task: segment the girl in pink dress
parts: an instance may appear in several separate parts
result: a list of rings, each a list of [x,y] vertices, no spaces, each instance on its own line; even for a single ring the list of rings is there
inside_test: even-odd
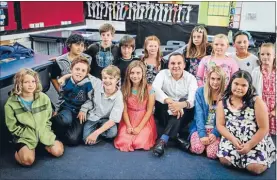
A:
[[[253,84],[257,91],[258,95],[260,95],[265,103],[266,103],[268,109],[269,119],[269,130],[270,134],[275,135],[276,135],[276,67],[275,50],[274,45],[271,43],[263,43],[260,48],[260,55],[261,67],[256,67],[252,72]]]
[[[153,110],[155,102],[155,95],[153,90],[147,85],[146,72],[145,65],[140,61],[134,61],[130,63],[127,69],[123,87],[122,88],[124,99],[124,103],[123,120],[119,123],[118,134],[114,141],[115,147],[121,151],[126,151],[124,152],[133,151],[139,149],[150,150],[150,148],[154,146],[157,136],[157,132],[153,114]]]

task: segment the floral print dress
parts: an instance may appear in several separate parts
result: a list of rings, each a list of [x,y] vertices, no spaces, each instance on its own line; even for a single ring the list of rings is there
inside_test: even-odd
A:
[[[263,87],[262,98],[263,100],[266,104],[268,108],[269,120],[269,124],[270,134],[276,135],[276,117],[271,114],[271,112],[275,109],[276,105],[276,84],[276,73],[275,71],[271,71],[273,72],[269,74],[267,71],[263,70],[262,72],[263,76]]]
[[[275,161],[276,157],[276,151],[275,146],[270,136],[265,136],[263,140],[258,143],[255,147],[246,154],[242,155],[238,153],[233,143],[226,138],[222,136],[219,146],[219,150],[217,156],[225,158],[231,162],[233,166],[240,168],[246,168],[249,164],[254,163],[265,165],[269,168],[271,164]],[[232,135],[233,134],[237,138],[243,143],[249,142],[254,135],[258,131],[258,126],[255,117],[254,104],[253,107],[248,107],[244,110],[240,111],[241,110],[231,110],[227,104],[227,100],[223,100],[224,111],[226,123],[226,127]]]

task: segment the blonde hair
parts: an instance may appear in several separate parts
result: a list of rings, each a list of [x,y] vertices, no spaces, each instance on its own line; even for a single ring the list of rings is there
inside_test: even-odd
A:
[[[276,52],[276,48],[274,44],[272,43],[262,43],[262,44],[259,49],[259,55],[261,51],[262,46],[263,47],[270,48],[272,48],[275,55],[274,60],[273,63],[273,69],[276,69],[276,54],[275,54]],[[259,57],[260,64],[262,65],[261,58]]]
[[[105,67],[101,72],[102,77],[104,72],[105,73],[110,76],[117,78],[117,80],[120,80],[120,69],[117,67],[113,65],[108,65],[110,66]]]
[[[146,37],[144,44],[144,55],[142,59],[142,62],[145,62],[145,59],[149,57],[149,52],[148,54],[147,48],[146,48],[150,40],[151,41],[155,41],[157,42],[159,47],[158,50],[156,59],[156,63],[157,67],[159,67],[161,63],[160,62],[161,58],[160,43],[161,45],[159,38],[156,36],[150,36]]]
[[[220,77],[220,84],[219,88],[217,92],[219,96],[222,96],[224,92],[225,88],[225,83],[226,77],[225,77],[226,75],[222,68],[218,66],[215,66],[211,67],[207,75],[207,77],[206,81],[204,85],[204,96],[206,103],[210,106],[212,106],[213,101],[212,96],[212,89],[210,85],[210,78],[212,73],[215,73],[219,75]],[[220,98],[221,97],[218,97],[218,101]]]
[[[215,35],[213,39],[212,46],[213,48],[214,42],[216,38],[225,40],[228,48],[229,44],[229,42],[228,37],[224,34],[218,34],[216,35]],[[214,54],[214,48],[212,51],[212,54]]]
[[[12,90],[12,95],[21,95],[23,92],[23,83],[25,75],[29,75],[33,77],[35,77],[34,78],[36,82],[36,88],[34,92],[34,96],[42,91],[42,86],[40,82],[39,76],[37,72],[32,70],[33,69],[26,68],[22,68],[15,74],[14,79],[14,88]]]
[[[190,37],[187,48],[186,57],[187,58],[201,58],[205,56],[206,56],[207,46],[211,45],[208,42],[207,37],[207,33],[206,29],[202,26],[195,26],[190,35]],[[193,33],[195,32],[201,33],[203,34],[203,38],[201,43],[200,45],[200,49],[198,52],[196,46],[193,42]]]
[[[132,61],[127,68],[125,77],[124,82],[122,89],[123,96],[125,101],[127,101],[128,97],[130,97],[132,92],[131,93],[132,86],[132,82],[130,79],[130,75],[133,68],[138,67],[142,69],[142,79],[138,87],[138,91],[137,95],[140,103],[141,102],[145,101],[143,100],[148,98],[148,90],[146,74],[146,68],[143,62],[135,60],[136,61]]]

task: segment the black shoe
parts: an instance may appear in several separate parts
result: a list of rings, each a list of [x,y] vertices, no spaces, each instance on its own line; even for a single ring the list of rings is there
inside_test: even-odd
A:
[[[164,153],[164,151],[166,143],[164,140],[160,139],[160,141],[159,139],[155,146],[153,150],[153,154],[158,157],[162,156]]]
[[[181,150],[186,152],[190,152],[190,142],[183,139],[179,137],[177,137],[176,140],[176,142],[178,146]]]

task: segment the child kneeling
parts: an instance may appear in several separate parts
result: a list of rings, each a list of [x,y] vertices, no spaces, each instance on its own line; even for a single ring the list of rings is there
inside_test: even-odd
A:
[[[16,150],[15,154],[15,158],[18,163],[22,165],[28,166],[32,165],[35,159],[35,149],[39,142],[45,145],[45,149],[54,156],[58,157],[62,155],[64,151],[63,145],[60,141],[56,140],[56,135],[52,132],[51,127],[51,123],[50,119],[52,115],[52,110],[51,103],[49,97],[45,94],[41,92],[42,88],[38,75],[36,72],[30,69],[22,69],[14,76],[14,83],[15,85],[10,96],[5,105],[5,118],[6,124],[9,130],[14,137]]]

